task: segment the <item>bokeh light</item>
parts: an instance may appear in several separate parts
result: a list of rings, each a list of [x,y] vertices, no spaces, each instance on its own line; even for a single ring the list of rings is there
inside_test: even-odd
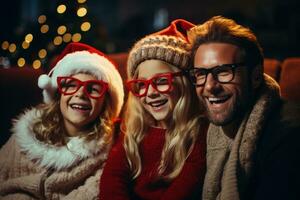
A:
[[[86,15],[87,13],[87,9],[83,7],[79,8],[77,11],[77,15],[80,17],[82,17]]]
[[[25,41],[28,43],[32,42],[33,38],[33,35],[30,33],[25,36]]]
[[[91,28],[91,24],[88,22],[83,22],[81,25],[81,30],[85,32],[86,31],[87,31]]]
[[[44,49],[41,49],[38,53],[39,58],[43,59],[44,58],[46,57],[47,53],[48,52]]]
[[[57,8],[57,12],[60,14],[64,13],[66,10],[66,6],[63,4],[59,5]]]
[[[38,18],[38,22],[41,24],[45,23],[47,19],[48,18],[44,15],[40,15]]]
[[[58,46],[59,45],[62,43],[62,37],[60,36],[56,36],[53,41],[54,45]]]
[[[35,69],[39,69],[41,66],[41,61],[40,60],[37,60],[33,61],[32,67]]]
[[[74,42],[79,42],[81,39],[81,34],[79,33],[75,33],[74,35],[73,33],[72,40]]]
[[[8,46],[10,47],[8,48],[10,53],[14,53],[16,50],[16,44],[12,43]]]
[[[30,45],[31,44],[25,41],[23,41],[22,44],[22,48],[24,49],[28,49]]]
[[[3,41],[1,46],[2,46],[3,51],[4,50],[7,50],[9,46],[9,42],[7,41]]]
[[[43,24],[45,25],[42,25],[40,29],[41,33],[47,33],[49,30],[49,26],[47,24]]]
[[[66,33],[63,37],[63,41],[66,43],[70,42],[72,38],[72,35],[70,33]]]
[[[59,35],[63,35],[66,31],[67,30],[66,26],[62,25],[57,28],[57,32]]]
[[[17,64],[19,67],[23,67],[24,66],[26,62],[24,58],[22,57],[20,57],[17,62]]]

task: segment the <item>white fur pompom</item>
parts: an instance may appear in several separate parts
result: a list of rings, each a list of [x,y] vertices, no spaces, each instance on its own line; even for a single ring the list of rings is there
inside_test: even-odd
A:
[[[40,75],[42,76],[39,76],[38,80],[38,84],[39,88],[43,89],[47,89],[51,87],[51,79],[48,75],[44,74]]]

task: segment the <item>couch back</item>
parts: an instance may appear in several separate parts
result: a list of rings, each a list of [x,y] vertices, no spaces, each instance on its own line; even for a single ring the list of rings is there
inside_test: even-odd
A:
[[[8,139],[10,130],[12,125],[12,119],[16,117],[25,108],[36,105],[42,101],[42,94],[40,90],[37,85],[37,80],[39,76],[43,72],[40,70],[36,70],[28,66],[24,66],[23,68],[16,67],[7,69],[3,68],[0,68],[0,83],[1,99],[2,109],[0,113],[0,145]]]
[[[300,102],[300,58],[288,58],[283,61],[283,62],[281,66],[281,71],[280,75],[279,82],[280,85],[282,98],[297,102],[297,101]]]

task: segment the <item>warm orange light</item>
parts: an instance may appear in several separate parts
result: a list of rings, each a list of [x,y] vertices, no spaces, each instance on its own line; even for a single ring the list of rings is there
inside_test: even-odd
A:
[[[78,3],[85,3],[87,1],[85,0],[77,0]]]
[[[3,50],[7,50],[9,46],[9,42],[7,41],[3,41],[2,44],[2,48]]]
[[[63,41],[66,43],[71,41],[72,37],[73,36],[69,33],[66,33],[63,37]]]
[[[46,57],[47,53],[48,52],[44,49],[41,49],[38,54],[39,58],[41,58],[42,59]]]
[[[63,4],[59,5],[57,8],[57,12],[60,14],[64,13],[66,10],[66,6]]]
[[[45,23],[47,18],[45,15],[40,15],[38,18],[38,22],[41,24]]]
[[[25,41],[28,43],[32,42],[33,38],[33,35],[30,33],[25,36]]]
[[[10,53],[12,53],[16,51],[16,45],[13,43],[12,42],[9,46],[9,48],[8,48]]]
[[[31,44],[25,41],[23,41],[22,44],[22,48],[24,49],[28,49],[30,45]]]
[[[24,58],[22,57],[20,57],[17,62],[17,64],[19,67],[23,67],[24,66],[26,62]]]
[[[75,33],[74,35],[73,33],[72,40],[74,42],[79,42],[81,39],[81,34],[79,33]]]
[[[41,61],[39,60],[35,60],[33,63],[33,68],[36,69],[40,68],[41,66]]]
[[[66,31],[67,30],[66,26],[62,25],[57,28],[57,32],[59,35],[63,35]]]
[[[91,28],[91,24],[88,22],[83,22],[81,25],[81,30],[85,32],[86,31],[87,31]]]
[[[43,24],[45,25],[42,25],[40,29],[41,33],[47,33],[49,30],[49,26],[47,24]]]
[[[86,15],[87,13],[87,9],[83,7],[79,8],[77,11],[77,15],[80,17],[82,17]]]
[[[62,43],[62,37],[60,36],[56,36],[53,41],[54,45],[58,46],[59,45]]]

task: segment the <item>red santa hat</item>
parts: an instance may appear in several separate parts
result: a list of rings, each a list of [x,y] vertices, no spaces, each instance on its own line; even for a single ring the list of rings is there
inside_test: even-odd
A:
[[[108,91],[110,95],[112,100],[113,108],[115,108],[115,116],[112,117],[117,117],[123,105],[124,99],[123,81],[116,67],[113,63],[105,54],[94,48],[88,45],[81,43],[75,42],[77,43],[69,43],[63,51],[58,57],[52,69],[48,75],[44,74],[39,77],[38,82],[38,86],[43,90],[43,94],[44,102],[48,103],[52,102],[57,91],[57,76],[68,76],[82,72],[83,73],[88,73],[95,76],[98,80],[102,80],[108,83],[109,85]]]
[[[153,59],[157,59],[171,64],[181,69],[187,69],[190,61],[190,45],[187,36],[187,31],[196,25],[183,19],[177,19],[172,21],[170,25],[164,29],[158,32],[149,35],[143,38],[136,43],[131,50],[129,54],[127,65],[127,74],[129,78],[132,78],[138,65],[142,62],[146,60]]]

